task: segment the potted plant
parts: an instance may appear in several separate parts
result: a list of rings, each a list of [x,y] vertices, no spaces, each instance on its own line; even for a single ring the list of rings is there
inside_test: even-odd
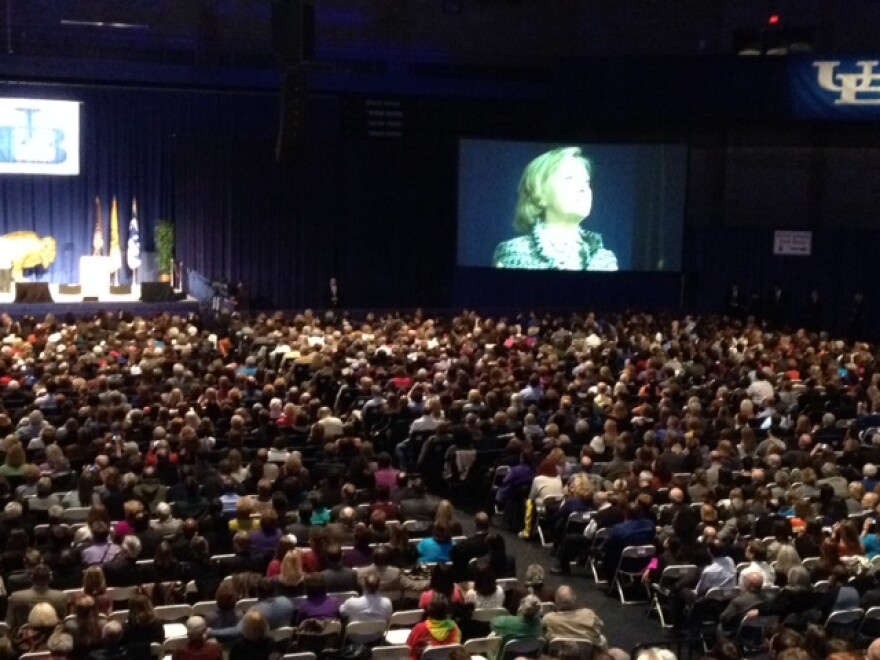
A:
[[[174,263],[174,254],[175,234],[174,225],[169,221],[164,220],[158,222],[155,232],[155,238],[157,254],[157,265],[160,277],[160,281],[167,282],[171,281],[171,275]]]

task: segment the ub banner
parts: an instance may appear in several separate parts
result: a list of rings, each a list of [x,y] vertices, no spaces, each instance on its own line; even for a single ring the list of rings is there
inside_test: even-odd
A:
[[[791,67],[793,113],[800,117],[816,119],[873,120],[880,119],[880,55],[873,58],[834,57],[830,56],[819,58],[812,57],[792,60]]]
[[[0,97],[0,174],[79,175],[79,124],[80,106],[78,102],[39,99],[5,98]]]

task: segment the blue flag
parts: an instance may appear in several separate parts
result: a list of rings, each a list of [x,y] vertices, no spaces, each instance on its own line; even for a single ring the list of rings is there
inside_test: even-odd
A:
[[[129,268],[133,271],[139,268],[141,264],[140,254],[139,231],[137,215],[137,208],[136,199],[133,199],[132,206],[132,215],[129,227],[127,246],[127,263]]]

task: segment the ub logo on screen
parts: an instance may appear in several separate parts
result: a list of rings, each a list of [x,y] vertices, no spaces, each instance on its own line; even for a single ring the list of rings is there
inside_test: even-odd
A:
[[[880,105],[880,60],[860,60],[855,62],[853,66],[845,68],[841,66],[841,61],[818,61],[812,63],[817,70],[817,80],[820,87],[825,90],[835,94],[834,105]]]
[[[62,175],[79,174],[79,104],[75,102],[26,99],[0,99],[0,173],[23,174],[57,174]]]

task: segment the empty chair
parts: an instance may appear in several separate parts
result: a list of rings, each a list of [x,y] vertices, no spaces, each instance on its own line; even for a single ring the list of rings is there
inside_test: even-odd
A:
[[[424,610],[404,610],[392,614],[385,637],[386,642],[390,645],[395,646],[405,645],[411,631],[414,626],[423,620],[424,614]]]
[[[372,648],[371,655],[372,660],[409,660],[410,654],[410,650],[408,646],[378,646]],[[286,656],[281,660],[288,660]]]
[[[611,582],[612,588],[616,587],[622,604],[628,604],[645,601],[627,600],[624,591],[624,578],[631,586],[641,582],[641,576],[648,566],[657,551],[653,545],[643,545],[625,547],[621,554],[620,560]]]
[[[649,611],[656,611],[662,627],[668,627],[666,621],[662,598],[663,590],[674,585],[680,580],[688,575],[697,573],[699,569],[696,565],[690,564],[688,565],[677,565],[667,566],[663,571],[657,583],[651,585],[652,599],[649,607]]]
[[[468,640],[464,645],[464,650],[471,656],[472,660],[477,660],[477,658],[484,658],[495,657],[501,645],[501,637],[483,637]]]
[[[428,647],[422,652],[421,660],[447,660],[454,650],[463,649],[463,646],[459,644],[452,644],[452,645]]]

